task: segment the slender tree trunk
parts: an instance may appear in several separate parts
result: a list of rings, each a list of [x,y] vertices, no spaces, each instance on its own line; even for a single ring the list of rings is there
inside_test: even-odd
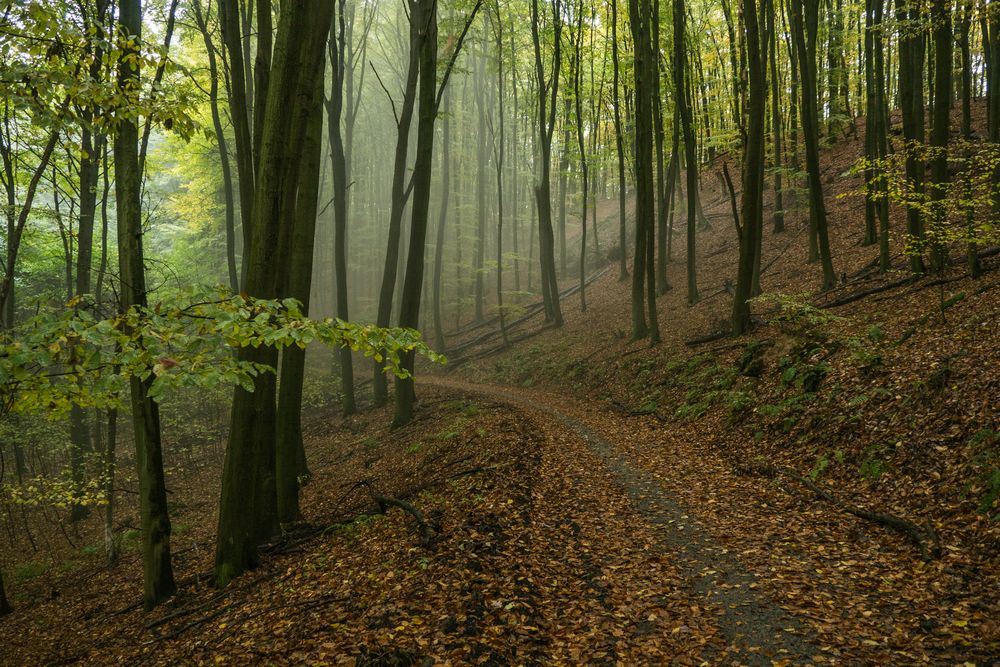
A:
[[[417,59],[420,47],[420,38],[411,20],[410,31],[409,56],[402,101],[397,121],[397,131],[391,190],[391,204],[386,253],[378,302],[377,326],[388,327],[391,321],[393,299],[400,260],[401,230],[404,211],[408,195],[405,189],[410,128],[415,104],[419,68]],[[387,380],[383,364],[375,362],[373,380],[374,403],[378,407],[384,405],[388,399]]]
[[[496,281],[497,307],[501,336],[505,346],[509,345],[506,326],[503,293],[503,252],[504,198],[503,178],[504,164],[506,151],[505,122],[503,32],[503,25],[499,0],[495,0],[493,18],[497,64],[498,133],[494,138],[494,160],[496,176],[497,200],[496,255],[497,272]]]
[[[225,210],[226,254],[230,288],[235,294],[240,290],[239,271],[236,259],[235,198],[227,141],[219,109],[218,92],[218,83],[219,77],[215,49],[199,0],[194,0],[193,4],[195,20],[202,35],[208,59],[210,83],[209,94],[209,101],[214,133],[218,149],[223,182],[223,191]]]
[[[485,57],[480,57],[477,61],[477,83],[476,106],[478,118],[477,167],[476,197],[477,207],[477,219],[474,272],[475,289],[474,294],[474,303],[475,321],[480,322],[484,319],[485,277],[486,224],[487,210],[486,194],[487,180],[487,161],[486,92]],[[486,39],[484,31],[483,43],[485,47]]]
[[[571,117],[572,101],[568,95],[563,97],[562,136],[560,143],[560,153],[558,187],[559,209],[557,223],[557,229],[559,249],[559,278],[565,278],[567,274],[567,244],[566,240],[567,218],[567,198],[569,173],[571,165],[570,160],[570,148],[572,133]]]
[[[689,306],[697,303],[700,298],[697,285],[696,256],[696,242],[698,203],[698,161],[692,115],[688,95],[682,91],[688,91],[688,68],[685,45],[686,33],[685,0],[673,0],[674,16],[674,55],[675,101],[678,106],[684,143],[687,178],[687,296]]]
[[[776,9],[774,5],[774,0],[767,0],[764,10],[767,17],[767,32],[770,42],[768,55],[770,64],[772,155],[772,161],[774,173],[773,186],[774,205],[773,210],[773,230],[775,234],[784,232],[785,226],[784,222],[783,163],[782,123],[780,93],[780,81],[777,57]]]
[[[905,168],[908,187],[915,197],[921,197],[924,190],[925,166],[923,154],[925,136],[924,83],[924,35],[919,26],[923,16],[923,0],[896,0],[896,19],[910,28],[903,31],[899,39],[898,56],[900,105],[902,109],[906,162]],[[912,240],[919,243],[923,240],[923,222],[919,204],[907,206],[907,231]],[[921,252],[910,252],[911,271],[915,274],[924,273],[924,262]]]
[[[586,312],[586,273],[587,227],[588,203],[590,186],[589,179],[589,167],[585,141],[582,97],[583,41],[584,7],[581,0],[576,9],[577,15],[577,21],[573,35],[574,53],[572,60],[574,80],[574,97],[576,121],[576,131],[582,183],[580,191],[582,199],[581,226],[581,240],[579,264],[579,289],[581,301],[581,310]]]
[[[284,294],[302,303],[303,314],[308,315],[313,269],[314,246],[322,153],[323,113],[323,76],[318,76],[311,110],[302,144],[301,163],[298,169],[298,192],[296,198],[288,258],[289,265]],[[303,384],[305,373],[305,350],[293,345],[282,350],[277,403],[276,424],[275,486],[277,497],[277,515],[279,523],[286,524],[302,520],[299,504],[299,488],[308,475],[301,422]],[[344,205],[342,199],[335,206]]]
[[[966,142],[972,138],[972,77],[973,67],[970,38],[974,8],[974,0],[964,0],[961,9],[960,37],[959,41],[962,60],[961,80],[962,120],[961,133]],[[969,230],[970,239],[967,245],[967,265],[971,277],[978,278],[981,274],[981,265],[977,246],[971,236],[974,232],[975,220],[975,214],[971,209],[967,215],[967,226]]]
[[[418,327],[424,270],[425,242],[428,220],[433,158],[434,125],[437,113],[437,0],[413,0],[411,21],[418,31],[419,51],[419,74],[417,147],[414,168],[413,200],[410,239],[402,295],[399,326],[414,328]],[[394,428],[405,425],[412,419],[414,399],[413,380],[411,376],[396,379]],[[414,368],[414,354],[410,352],[401,354],[401,367],[411,374]]]
[[[537,131],[539,150],[539,176],[535,190],[538,218],[540,276],[547,322],[559,327],[563,324],[556,273],[552,219],[550,179],[552,138],[555,125],[555,116],[561,60],[562,5],[560,0],[552,0],[553,62],[550,78],[546,79],[540,39],[540,18],[538,10],[538,0],[532,0],[532,34],[535,58],[535,69],[538,98],[537,112],[539,121]]]
[[[933,150],[931,162],[931,176],[932,180],[931,203],[935,226],[942,231],[948,223],[946,198],[949,180],[948,165],[948,148],[950,133],[950,116],[952,99],[953,38],[951,0],[931,0],[931,15],[934,35],[935,99],[932,119],[931,144]],[[931,246],[931,269],[938,273],[944,269],[947,261],[947,247],[938,234],[933,234]]]
[[[347,266],[347,244],[349,191],[349,172],[347,152],[341,133],[341,125],[346,77],[350,64],[346,60],[345,55],[349,47],[346,28],[344,0],[337,0],[340,10],[339,19],[329,41],[330,60],[333,76],[330,99],[327,105],[328,138],[330,146],[333,172],[334,238],[334,261],[336,300],[336,316],[343,321],[349,321],[349,308]],[[343,347],[338,350],[341,382],[342,414],[347,417],[356,411],[353,360],[350,348]],[[354,113],[352,109],[348,108],[348,114]]]
[[[441,161],[441,199],[436,240],[433,273],[433,313],[435,337],[435,346],[439,352],[444,352],[446,348],[441,303],[441,289],[445,236],[450,191],[451,153],[451,121],[450,117],[451,97],[450,93],[446,93],[443,102]]]
[[[625,153],[624,148],[624,135],[621,118],[620,81],[620,62],[618,46],[617,29],[618,25],[617,6],[618,0],[610,0],[611,12],[611,38],[613,69],[613,95],[612,100],[618,172],[619,237],[619,280],[623,281],[628,278],[627,261],[626,204],[627,193]]]
[[[756,0],[743,0],[743,13],[747,45],[749,84],[748,120],[743,170],[742,231],[740,241],[740,253],[732,316],[732,330],[734,335],[743,334],[751,324],[749,301],[753,289],[754,268],[760,247],[758,241],[763,229],[764,145],[767,87],[765,61],[767,45],[766,33],[761,33]]]
[[[819,137],[816,83],[816,46],[818,34],[818,0],[805,0],[801,3],[791,0],[792,33],[795,40],[802,85],[801,109],[810,197],[810,219],[818,240],[819,252],[823,270],[822,290],[830,289],[835,285],[836,279],[833,267],[827,228],[827,216],[821,177],[819,158]]]
[[[130,380],[131,406],[139,481],[140,509],[143,543],[144,607],[148,610],[172,596],[176,589],[171,565],[170,550],[171,527],[168,515],[158,405],[147,395],[153,379],[134,377]],[[139,169],[138,142],[138,127],[135,120],[126,118],[118,122],[114,146],[115,160],[119,266],[121,285],[119,295],[123,309],[146,306],[146,290],[144,270],[140,190],[142,178]],[[119,85],[124,89],[135,89],[139,83],[139,67],[133,59],[139,48],[138,41],[142,26],[140,0],[119,0],[119,24],[125,34],[138,37],[133,46],[124,50],[118,68]]]

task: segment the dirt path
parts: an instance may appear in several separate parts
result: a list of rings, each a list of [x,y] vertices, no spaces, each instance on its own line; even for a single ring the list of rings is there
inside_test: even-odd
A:
[[[808,662],[819,653],[815,640],[801,622],[758,591],[758,579],[728,550],[710,535],[695,513],[681,504],[662,481],[630,460],[614,442],[573,415],[582,408],[579,404],[534,392],[517,391],[497,386],[471,384],[450,379],[426,378],[421,383],[465,395],[497,401],[522,412],[546,434],[550,442],[569,439],[582,444],[600,461],[617,488],[629,499],[631,507],[651,526],[656,549],[668,555],[685,584],[686,592],[696,603],[710,608],[725,645],[705,644],[702,658],[713,663],[760,665]],[[613,567],[613,563],[593,563],[595,569]]]

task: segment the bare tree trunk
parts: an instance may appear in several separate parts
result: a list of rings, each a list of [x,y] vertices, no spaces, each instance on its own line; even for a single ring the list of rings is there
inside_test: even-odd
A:
[[[147,395],[153,378],[133,377],[130,382],[134,437],[139,480],[141,522],[143,539],[144,607],[148,610],[172,596],[176,589],[170,560],[170,538],[171,528],[168,514],[158,405]],[[120,295],[123,309],[146,306],[146,290],[144,270],[140,190],[141,184],[138,149],[138,128],[135,119],[123,119],[118,123],[114,149],[115,160],[119,266],[121,284]],[[140,0],[119,0],[119,23],[125,34],[140,36],[142,26]],[[118,69],[119,84],[124,88],[138,87],[139,68],[132,59],[139,48],[137,43],[123,52]]]

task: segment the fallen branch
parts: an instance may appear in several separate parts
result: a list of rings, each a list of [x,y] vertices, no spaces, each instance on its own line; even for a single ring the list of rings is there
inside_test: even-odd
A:
[[[810,479],[802,476],[786,468],[770,465],[747,467],[746,472],[771,479],[781,476],[794,480],[814,493],[817,497],[854,516],[886,527],[908,538],[920,551],[924,562],[940,556],[940,539],[929,523],[922,527],[907,519],[886,513],[867,510],[850,504],[836,497],[828,491],[820,487]]]
[[[689,340],[685,341],[685,346],[694,347],[704,344],[721,340],[730,336],[730,331],[719,331]]]
[[[913,275],[902,278],[880,286],[860,291],[820,305],[823,308],[833,308],[849,304],[872,295],[887,291],[912,283],[916,279]]]
[[[373,500],[378,504],[380,512],[385,515],[388,506],[396,507],[410,514],[417,522],[421,535],[421,546],[425,547],[429,546],[432,536],[431,530],[422,512],[410,503],[399,499],[381,495],[376,492],[370,481],[364,481],[359,484],[364,486],[368,491]]]

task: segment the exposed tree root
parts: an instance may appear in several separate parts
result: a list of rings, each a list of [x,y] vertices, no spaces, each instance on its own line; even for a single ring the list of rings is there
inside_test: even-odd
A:
[[[399,499],[381,495],[376,492],[373,485],[370,481],[365,480],[358,484],[365,487],[374,501],[379,505],[380,512],[384,514],[389,506],[396,507],[410,514],[417,521],[421,536],[421,546],[425,547],[429,547],[432,537],[432,531],[423,514],[418,508],[407,502]]]
[[[930,524],[920,526],[906,519],[887,513],[870,511],[850,504],[838,498],[828,491],[820,487],[813,481],[786,468],[772,465],[757,465],[743,468],[742,472],[772,479],[781,476],[794,480],[811,491],[819,498],[847,513],[862,519],[881,525],[907,537],[919,550],[923,559],[929,561],[939,556],[941,550],[940,539]]]

